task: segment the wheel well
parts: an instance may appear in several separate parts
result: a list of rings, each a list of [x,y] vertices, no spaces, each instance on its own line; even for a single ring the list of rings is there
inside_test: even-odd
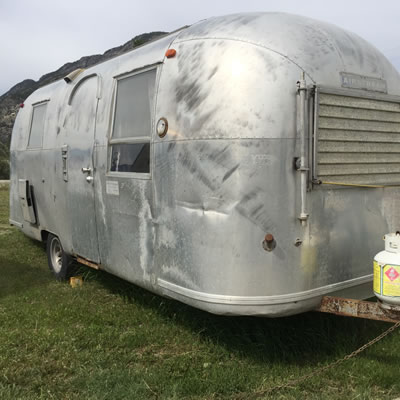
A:
[[[41,237],[43,242],[46,242],[48,237],[49,233],[48,231],[42,230],[41,233]]]

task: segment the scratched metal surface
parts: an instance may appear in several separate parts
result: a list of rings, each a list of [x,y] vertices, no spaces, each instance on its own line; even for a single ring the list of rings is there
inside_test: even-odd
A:
[[[42,229],[59,235],[67,251],[74,253],[76,246],[71,236],[93,239],[93,223],[97,229],[98,257],[102,268],[156,292],[215,313],[275,316],[293,314],[315,308],[324,294],[347,290],[347,296],[364,297],[373,292],[369,287],[373,255],[382,248],[380,238],[399,224],[398,189],[314,189],[307,193],[309,220],[303,227],[297,218],[300,210],[300,174],[293,169],[293,158],[299,156],[299,137],[296,107],[296,83],[304,72],[307,83],[336,88],[342,85],[341,71],[386,80],[388,94],[400,95],[400,77],[388,61],[373,47],[355,35],[328,24],[301,17],[276,13],[254,13],[215,18],[201,22],[170,36],[87,70],[71,85],[60,82],[38,90],[26,101],[17,118],[12,140],[11,220],[23,222],[15,186],[18,178],[29,179],[35,188],[40,225],[37,229],[24,223],[23,232],[39,238]],[[156,104],[152,124],[152,163],[150,177],[108,174],[108,144],[113,107],[114,77],[155,63],[162,63],[158,67]],[[69,143],[74,154],[79,148],[79,141],[67,124],[80,124],[83,117],[78,111],[73,116],[67,103],[74,85],[89,74],[97,74],[97,90],[90,90],[97,102],[95,147],[82,149],[82,159],[77,156],[75,164],[92,162],[94,180],[91,194],[75,181],[86,177],[77,170],[66,183],[62,178],[61,146]],[[26,150],[31,103],[50,98],[43,150]],[[71,212],[89,199],[93,207],[91,217],[85,220],[85,213],[80,213],[81,224],[71,222]],[[155,122],[162,117],[168,118],[169,131],[162,140],[155,134]],[[266,252],[260,244],[268,231],[275,236],[278,245],[274,251]],[[169,45],[178,51],[175,58],[163,59]],[[91,128],[89,124],[80,134],[89,136]]]

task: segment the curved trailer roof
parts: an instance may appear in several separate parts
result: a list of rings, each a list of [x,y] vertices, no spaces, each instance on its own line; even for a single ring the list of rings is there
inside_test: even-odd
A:
[[[126,71],[126,63],[132,63],[132,67],[161,62],[168,47],[184,41],[215,39],[240,41],[264,48],[276,53],[296,64],[305,72],[307,81],[327,86],[341,86],[340,73],[344,72],[382,79],[387,82],[388,94],[400,94],[399,79],[399,74],[382,53],[373,46],[355,34],[330,24],[301,16],[283,13],[244,13],[218,17],[210,18],[151,42],[122,55],[93,66],[85,71],[85,75],[91,74],[95,72],[103,74],[107,71],[112,71],[113,76]],[[35,93],[55,89],[58,83],[54,83],[39,89]]]

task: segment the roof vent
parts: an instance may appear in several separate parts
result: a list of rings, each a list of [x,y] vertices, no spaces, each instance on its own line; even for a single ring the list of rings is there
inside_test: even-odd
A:
[[[64,79],[66,83],[71,83],[78,75],[82,73],[85,69],[81,68],[80,68],[73,71],[66,76],[65,75]]]

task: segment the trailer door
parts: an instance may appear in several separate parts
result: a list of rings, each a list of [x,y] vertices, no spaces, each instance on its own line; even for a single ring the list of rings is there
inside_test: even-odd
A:
[[[75,84],[68,101],[69,109],[65,123],[66,133],[66,141],[61,150],[61,156],[63,160],[63,167],[62,176],[67,186],[67,207],[73,250],[75,254],[97,263],[99,261],[98,240],[95,213],[94,179],[95,169],[93,154],[94,154],[94,139],[98,98],[97,98],[99,79],[97,75],[91,75],[83,78]]]

